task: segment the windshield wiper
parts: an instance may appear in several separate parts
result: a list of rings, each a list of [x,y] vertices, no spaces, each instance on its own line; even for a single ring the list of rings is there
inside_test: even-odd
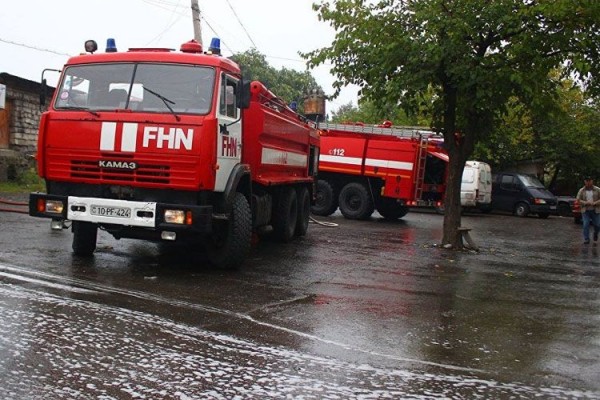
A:
[[[170,105],[171,104],[175,105],[176,103],[160,94],[144,86],[143,89],[148,92],[162,100],[165,105],[169,110],[175,117],[177,121],[180,121],[180,117],[178,116]]]
[[[75,106],[67,106],[63,107],[60,107],[60,109],[75,110],[86,111],[93,115],[97,117],[100,117],[100,114],[92,110],[87,107]]]

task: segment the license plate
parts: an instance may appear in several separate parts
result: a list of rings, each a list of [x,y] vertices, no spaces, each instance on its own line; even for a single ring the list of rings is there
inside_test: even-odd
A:
[[[551,211],[552,210],[556,210],[557,208],[557,206],[550,206]]]
[[[109,207],[105,206],[91,205],[91,214],[93,215],[109,217],[126,218],[130,218],[131,214],[131,209],[123,207]]]

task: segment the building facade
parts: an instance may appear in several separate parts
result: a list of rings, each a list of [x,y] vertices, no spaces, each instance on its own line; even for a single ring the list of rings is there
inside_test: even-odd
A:
[[[4,93],[0,93],[3,97],[0,101],[0,181],[16,180],[24,173],[35,167],[35,155],[37,146],[38,126],[42,110],[40,102],[41,84],[36,82],[5,73],[0,73],[0,84]],[[53,87],[48,90],[48,97],[52,95]]]

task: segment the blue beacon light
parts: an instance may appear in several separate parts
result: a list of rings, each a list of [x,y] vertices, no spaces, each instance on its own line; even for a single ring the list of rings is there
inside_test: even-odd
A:
[[[106,50],[104,50],[108,53],[109,52],[117,52],[117,50],[116,43],[114,38],[109,38],[107,39]]]
[[[221,54],[220,43],[220,39],[216,37],[213,37],[210,44],[209,51],[210,52],[213,54],[219,55]]]

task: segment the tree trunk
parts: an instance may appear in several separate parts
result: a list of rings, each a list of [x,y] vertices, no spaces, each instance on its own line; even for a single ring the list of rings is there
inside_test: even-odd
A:
[[[458,229],[461,223],[460,188],[464,163],[462,160],[460,148],[461,144],[461,137],[456,135],[456,112],[457,90],[450,84],[443,85],[444,101],[444,114],[443,118],[444,134],[444,144],[447,150],[449,157],[444,205],[445,212],[444,219],[442,245],[446,246],[450,245],[453,248],[462,248],[462,241]]]
[[[443,234],[442,245],[447,246],[451,244],[452,248],[459,249],[463,247],[461,235],[458,229],[461,225],[461,215],[460,192],[462,176],[462,172],[464,168],[464,163],[456,148],[454,152],[449,152],[449,159],[446,191],[445,196],[445,208]]]

